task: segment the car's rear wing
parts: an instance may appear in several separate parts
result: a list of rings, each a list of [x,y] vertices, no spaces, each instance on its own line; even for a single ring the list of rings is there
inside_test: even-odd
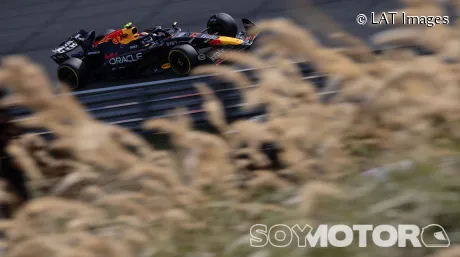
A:
[[[75,49],[79,46],[83,46],[81,45],[86,41],[88,32],[84,31],[85,30],[80,30],[80,31],[74,34],[66,40],[63,42],[57,47],[52,50],[53,55],[50,57],[58,64],[59,64],[70,58],[66,53],[67,53]]]
[[[252,45],[259,34],[258,32],[253,35],[248,35],[244,38],[243,43],[243,45]]]
[[[243,18],[242,20],[243,26],[246,32],[248,32],[251,28],[255,26],[255,23],[250,20],[246,18]]]
[[[259,32],[254,33],[254,32],[250,35],[248,34],[252,28],[256,26],[255,23],[248,19],[244,18],[242,20],[243,26],[245,30],[244,35],[245,33],[244,44],[247,45],[251,45],[259,34]]]

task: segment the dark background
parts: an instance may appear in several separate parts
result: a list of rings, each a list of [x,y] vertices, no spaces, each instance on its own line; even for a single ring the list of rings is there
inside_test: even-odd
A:
[[[140,30],[158,25],[169,27],[175,20],[183,30],[199,31],[204,28],[209,16],[217,12],[226,12],[233,16],[239,24],[241,18],[246,17],[256,22],[262,19],[280,17],[291,18],[298,24],[309,28],[318,34],[329,34],[333,28],[322,19],[318,18],[318,12],[312,6],[317,8],[336,21],[344,29],[364,39],[377,30],[368,26],[357,25],[355,18],[358,13],[368,14],[372,11],[376,12],[389,10],[399,7],[399,3],[395,0],[302,0],[298,1],[288,0],[230,0],[226,1],[218,0],[0,0],[0,56],[15,54],[24,54],[28,56],[34,61],[44,66],[51,78],[55,81],[55,70],[57,66],[49,57],[52,49],[79,29],[94,30],[101,32],[109,28],[118,29],[131,20]],[[101,85],[93,85],[88,88],[108,86],[116,82],[108,82]],[[168,75],[160,75],[150,79],[161,79]],[[132,81],[122,81],[117,83],[126,84]]]

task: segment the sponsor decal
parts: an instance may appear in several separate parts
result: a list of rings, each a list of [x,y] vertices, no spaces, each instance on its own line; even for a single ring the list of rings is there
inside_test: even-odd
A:
[[[55,49],[53,52],[58,54],[65,53],[74,49],[79,45],[75,42],[70,40],[66,42],[65,43],[65,44]]]
[[[248,37],[244,38],[244,41],[251,41],[255,39],[257,37],[258,33],[256,35],[246,36]]]
[[[166,42],[166,46],[174,46],[178,44],[178,41],[173,41],[169,42]]]
[[[83,41],[86,39],[80,34],[76,34],[73,38],[67,39],[69,40],[61,44],[57,48],[53,50],[54,53],[59,54],[65,53],[70,51],[76,48],[78,45],[77,41]]]
[[[130,49],[135,49],[139,46],[137,45],[132,45],[134,46],[130,46]]]
[[[97,43],[100,44],[105,43],[110,41],[114,44],[121,44],[119,43],[126,44],[130,42],[124,43],[122,43],[123,37],[124,39],[124,34],[122,30],[117,30],[107,35]]]
[[[87,55],[96,55],[100,53],[99,51],[92,51],[87,53],[89,54]]]
[[[199,56],[198,54],[198,60],[202,61],[206,59],[206,56],[204,54],[200,54]]]
[[[218,50],[211,56],[210,57],[211,60],[214,61],[218,59],[221,55],[221,54],[225,52],[225,50],[224,49],[220,49]]]
[[[184,37],[189,33],[185,32],[180,32],[182,33],[179,33],[173,37]]]
[[[132,54],[120,57],[111,58],[109,61],[110,64],[113,65],[127,63],[135,62],[143,58],[142,53],[138,53],[134,55],[132,55]]]
[[[218,36],[202,33],[195,32],[190,35],[191,38],[195,38],[210,39],[217,39],[218,37]]]
[[[217,36],[206,34],[202,34],[198,37],[200,38],[207,39],[214,39],[218,38]]]
[[[168,69],[172,66],[168,63],[166,63],[162,65],[161,68],[164,69]]]
[[[62,62],[70,58],[65,54],[57,54],[50,57],[52,58],[52,59],[56,61]]]
[[[74,38],[78,40],[84,40],[85,38],[79,33],[75,35]]]
[[[121,41],[123,34],[124,33],[120,30],[117,30],[107,35],[97,43],[100,44],[105,43],[111,41],[113,42],[111,43],[117,44]]]
[[[217,39],[215,39],[211,41],[208,43],[211,45],[221,45],[222,44],[221,40]]]
[[[240,45],[245,42],[244,41],[240,39],[236,38],[222,36],[215,40],[212,40],[215,42],[210,42],[214,45]]]
[[[106,60],[108,60],[114,58],[118,56],[118,54],[116,51],[115,53],[111,53],[107,55],[108,54],[104,54],[105,61]]]

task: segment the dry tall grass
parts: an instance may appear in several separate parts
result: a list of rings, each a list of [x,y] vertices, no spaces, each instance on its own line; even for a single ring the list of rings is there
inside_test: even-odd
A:
[[[331,49],[324,47],[308,32],[285,19],[261,22],[257,28],[260,32],[270,31],[272,40],[263,42],[256,54],[230,53],[228,59],[239,64],[261,67],[268,63],[260,58],[270,53],[267,59],[278,67],[259,70],[259,88],[249,88],[250,80],[226,67],[198,67],[194,73],[218,72],[223,79],[233,82],[243,92],[249,108],[264,104],[268,111],[268,122],[240,121],[230,124],[225,121],[222,106],[207,85],[196,85],[204,100],[209,119],[220,131],[218,135],[192,130],[190,117],[178,115],[170,119],[145,121],[144,129],[159,129],[171,134],[174,151],[159,151],[129,131],[94,120],[63,86],[59,94],[54,94],[41,68],[22,57],[4,57],[0,70],[0,85],[13,89],[13,94],[3,104],[27,106],[35,114],[20,125],[28,127],[42,127],[54,132],[58,138],[50,143],[30,134],[11,142],[7,150],[27,174],[34,199],[16,212],[14,219],[0,223],[6,234],[7,257],[140,256],[339,256],[452,256],[460,254],[457,247],[435,252],[427,248],[348,248],[344,249],[262,248],[249,248],[249,227],[256,223],[347,223],[385,224],[412,223],[423,225],[437,223],[445,226],[453,244],[458,243],[460,184],[457,159],[460,122],[460,75],[458,62],[445,62],[445,57],[459,57],[451,49],[460,47],[456,27],[437,27],[414,33],[387,32],[378,39],[389,43],[396,34],[399,40],[422,44],[434,50],[436,55],[421,57],[405,50],[395,50],[376,56],[361,42],[345,34],[334,35],[352,44],[349,48]],[[317,70],[330,76],[328,86],[341,90],[333,102],[325,104],[320,101],[310,82],[302,80],[299,71],[286,60],[294,55],[309,60]],[[412,159],[416,164],[385,183],[358,175],[361,170],[401,159]],[[282,168],[274,169],[269,158],[260,151],[262,143],[274,143],[279,148]],[[428,1],[406,1],[413,12],[440,13],[439,8]],[[0,200],[9,202],[8,194],[4,192]]]

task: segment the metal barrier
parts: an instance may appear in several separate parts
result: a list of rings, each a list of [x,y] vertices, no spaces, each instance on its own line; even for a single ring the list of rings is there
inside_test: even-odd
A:
[[[207,125],[204,111],[202,107],[202,99],[199,93],[194,87],[194,83],[206,83],[213,89],[216,95],[223,103],[226,113],[226,117],[229,122],[239,119],[255,117],[264,114],[264,109],[245,111],[241,108],[243,104],[240,93],[230,84],[217,79],[212,75],[196,76],[140,83],[90,90],[75,92],[74,94],[78,99],[96,119],[112,124],[117,124],[136,131],[140,131],[140,126],[142,122],[148,119],[165,117],[170,110],[179,107],[186,107],[196,126]],[[312,80],[320,89],[324,84],[326,76],[317,74],[308,62],[296,62],[305,79]],[[408,48],[420,55],[429,55],[431,52],[417,46],[410,45],[406,46],[392,46],[374,51],[377,55],[385,51],[398,48]],[[245,73],[254,83],[254,87],[257,86],[257,80],[254,74],[255,69],[246,69],[235,71]],[[27,110],[19,108],[11,110],[12,115],[20,119],[29,114]]]
[[[231,83],[227,83],[220,80],[213,75],[205,75],[201,76],[197,76],[132,84],[92,90],[80,91],[73,94],[86,108],[89,113],[96,119],[112,124],[116,124],[139,132],[142,122],[148,119],[165,117],[170,111],[178,107],[185,107],[197,126],[205,126],[207,123],[205,112],[202,107],[202,98],[200,94],[194,86],[195,83],[204,83],[208,84],[215,94],[222,102],[229,122],[239,119],[251,118],[265,113],[262,108],[250,111],[246,111],[241,108],[243,104],[240,91],[235,89]],[[320,88],[324,83],[325,76],[316,75],[313,69],[306,62],[299,62],[298,64],[305,79],[311,80]],[[11,114],[19,119],[27,118],[29,112],[23,108],[11,109]],[[257,79],[254,73],[254,69],[247,69],[234,72],[244,72],[254,83],[253,87],[257,87]]]
[[[158,149],[170,149],[170,142],[165,134],[142,130],[141,125],[145,120],[165,117],[169,111],[179,107],[186,107],[190,116],[194,121],[195,127],[213,132],[206,119],[205,112],[202,108],[202,97],[193,85],[197,83],[205,83],[209,85],[224,105],[227,121],[231,122],[240,119],[256,119],[263,118],[264,112],[263,108],[247,111],[241,108],[244,104],[239,91],[230,84],[217,79],[214,75],[206,75],[140,83],[90,90],[80,91],[73,94],[86,108],[93,117],[104,122],[118,125],[128,128],[137,133],[141,134]],[[323,88],[326,76],[317,74],[307,62],[298,62],[299,67],[305,79],[312,81],[317,87],[320,95],[324,96],[325,101],[335,95],[336,91],[323,91],[330,89]],[[27,110],[19,108],[11,110],[12,114],[19,119],[26,118],[28,114]],[[253,87],[257,87],[257,80],[253,73],[255,68],[236,71],[245,73],[254,83]],[[261,148],[268,156],[276,156],[276,147],[269,144]],[[421,55],[428,55],[432,53],[417,47],[407,46]],[[38,130],[31,130],[30,132],[38,133],[47,138],[52,137],[52,133]],[[383,53],[386,49],[373,51],[377,54]],[[388,47],[387,49],[400,48],[400,47]]]

